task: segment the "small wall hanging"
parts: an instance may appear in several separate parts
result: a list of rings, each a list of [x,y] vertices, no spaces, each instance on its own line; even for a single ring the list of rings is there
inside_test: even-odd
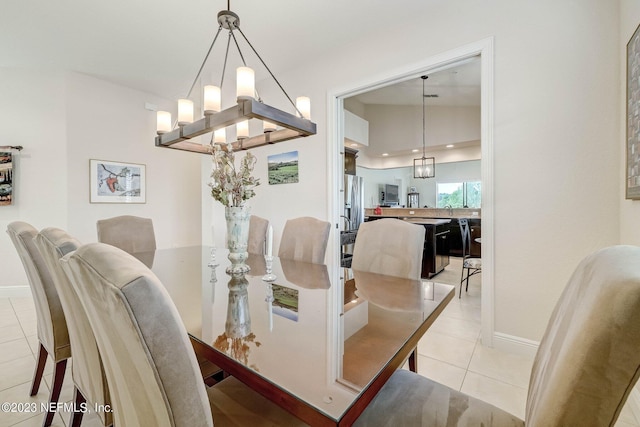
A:
[[[298,151],[294,151],[285,153],[268,156],[268,184],[278,184],[295,183],[299,182],[298,165]]]

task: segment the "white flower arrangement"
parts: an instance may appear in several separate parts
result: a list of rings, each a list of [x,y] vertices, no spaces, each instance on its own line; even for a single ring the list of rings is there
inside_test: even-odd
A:
[[[226,144],[224,150],[220,144],[212,144],[211,152],[212,156],[213,170],[211,174],[211,182],[208,184],[211,188],[211,194],[213,198],[228,207],[239,207],[244,206],[245,201],[256,195],[255,194],[254,188],[260,184],[259,179],[251,176],[255,166],[257,159],[248,151],[242,160],[239,171],[236,170],[234,153],[231,144]]]

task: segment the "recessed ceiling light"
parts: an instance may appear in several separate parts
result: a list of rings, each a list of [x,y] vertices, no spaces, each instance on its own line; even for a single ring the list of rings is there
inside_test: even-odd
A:
[[[412,153],[416,153],[419,152],[419,149],[414,149],[413,148]]]
[[[455,146],[453,144],[450,144],[446,145],[446,148],[452,148]]]
[[[349,145],[352,147],[358,147],[358,144],[357,143],[353,143]]]
[[[387,156],[390,154],[386,153],[382,153],[382,156]]]

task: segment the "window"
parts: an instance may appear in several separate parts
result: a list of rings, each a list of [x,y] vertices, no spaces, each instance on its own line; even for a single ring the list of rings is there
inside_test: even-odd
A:
[[[473,182],[451,183],[437,183],[437,196],[436,207],[439,208],[449,207],[456,208],[481,208],[481,181],[475,181]]]

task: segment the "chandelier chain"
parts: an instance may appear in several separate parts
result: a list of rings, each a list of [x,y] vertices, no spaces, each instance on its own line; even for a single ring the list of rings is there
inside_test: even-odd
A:
[[[231,33],[229,33],[228,38],[223,65],[221,77],[220,88],[224,87],[223,86],[225,74],[226,73],[227,61],[230,47],[231,39]]]
[[[193,90],[199,78],[206,63],[211,52],[220,33],[222,29],[222,25],[220,25],[216,34],[212,42],[204,59],[194,80],[188,92],[186,97],[187,99],[190,97]]]
[[[300,111],[294,102],[285,90],[276,77],[256,50],[240,28],[236,27],[254,53],[268,72],[291,104],[295,109],[300,116],[300,117],[304,117]]]
[[[422,139],[423,147],[422,158],[425,159],[426,157],[426,119],[425,108],[426,110],[425,103],[425,82],[428,77],[426,76],[422,76],[422,111],[423,138]]]

